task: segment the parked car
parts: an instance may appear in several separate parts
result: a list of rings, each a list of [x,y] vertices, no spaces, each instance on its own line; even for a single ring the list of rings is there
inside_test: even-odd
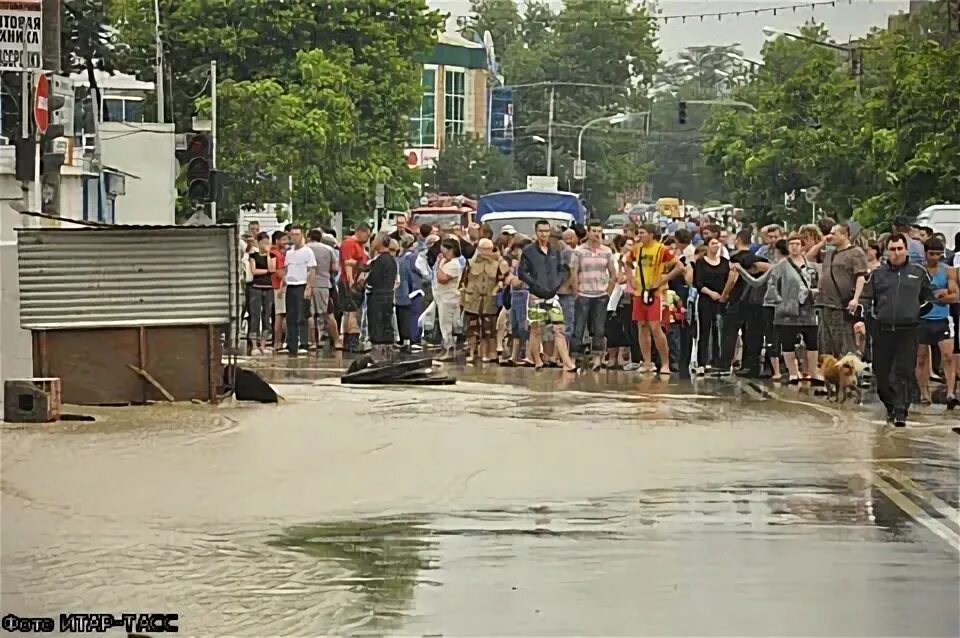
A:
[[[625,225],[631,221],[630,215],[624,214],[612,214],[604,223],[604,229],[622,229]]]

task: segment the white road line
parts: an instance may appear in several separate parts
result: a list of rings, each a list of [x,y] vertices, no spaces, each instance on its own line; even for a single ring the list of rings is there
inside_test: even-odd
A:
[[[892,468],[879,468],[874,471],[879,475],[891,478],[902,486],[904,490],[911,493],[925,502],[932,508],[954,524],[960,526],[960,512],[933,494],[924,490],[911,479],[900,471]]]
[[[866,477],[868,481],[872,479],[872,484],[886,497],[914,520],[945,541],[958,552],[960,552],[960,536],[930,516],[917,505],[875,472],[870,477]]]

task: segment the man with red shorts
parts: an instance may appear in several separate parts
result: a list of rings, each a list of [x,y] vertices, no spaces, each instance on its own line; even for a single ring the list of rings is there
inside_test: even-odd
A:
[[[657,350],[660,361],[660,374],[670,375],[668,341],[661,326],[662,316],[662,297],[669,281],[683,273],[683,267],[670,249],[657,240],[657,227],[652,224],[645,224],[637,231],[637,241],[627,260],[627,266],[632,269],[634,293],[632,309],[632,320],[638,324],[639,336],[639,343],[644,365],[641,371],[652,372],[655,370],[651,354],[651,337]]]

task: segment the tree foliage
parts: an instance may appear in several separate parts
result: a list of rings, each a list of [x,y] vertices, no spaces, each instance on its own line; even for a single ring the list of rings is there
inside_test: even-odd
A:
[[[721,107],[689,103],[687,110],[687,122],[681,125],[678,120],[678,102],[682,100],[717,100],[729,97],[734,86],[743,79],[744,67],[739,46],[702,46],[685,49],[676,60],[663,62],[656,76],[652,92],[650,133],[646,138],[644,157],[654,166],[649,177],[652,200],[661,197],[676,197],[699,204],[724,197],[714,177],[706,168],[702,149],[702,129],[712,110]]]
[[[546,147],[537,140],[552,138],[552,173],[558,177],[561,187],[584,192],[594,210],[610,214],[624,195],[634,191],[643,183],[648,167],[642,162],[642,127],[631,121],[617,127],[593,126],[584,135],[582,156],[587,162],[587,178],[582,184],[573,178],[573,163],[577,158],[578,135],[582,126],[594,118],[645,110],[646,91],[657,65],[656,22],[650,19],[646,8],[628,0],[566,0],[558,11],[542,0],[524,2],[520,14],[509,0],[472,0],[473,18],[468,28],[476,32],[491,31],[503,73],[509,85],[520,86],[514,89],[515,129],[514,158],[517,180],[522,182],[528,174],[546,174]],[[554,95],[553,127],[548,127],[551,88]]]
[[[754,211],[757,217],[776,217],[798,222],[808,220],[810,210],[783,210],[783,194],[813,185],[821,189],[817,204],[830,214],[856,218],[869,226],[882,223],[899,214],[914,214],[933,202],[960,201],[960,79],[960,42],[944,30],[941,2],[908,18],[895,30],[876,30],[858,44],[863,48],[862,76],[855,76],[849,54],[799,40],[782,38],[766,46],[763,55],[766,67],[737,93],[741,98],[757,104],[757,113],[718,112],[711,122],[705,149],[708,165],[719,176],[734,202]],[[829,35],[821,25],[808,25],[803,32],[811,38],[826,41]]]
[[[484,141],[475,138],[453,139],[440,153],[433,169],[424,171],[425,191],[433,191],[454,194],[461,194],[476,198],[486,193],[516,189],[519,184],[516,178],[512,159],[496,148],[487,145]]]
[[[339,209],[350,219],[367,217],[373,205],[375,182],[386,177],[388,206],[405,207],[415,190],[412,173],[405,168],[402,151],[410,114],[419,100],[420,72],[414,56],[431,48],[442,23],[442,15],[428,9],[426,0],[286,0],[160,0],[165,62],[171,74],[171,107],[179,130],[186,130],[193,116],[209,112],[208,70],[212,59],[218,62],[218,168],[228,172],[226,218],[237,213],[237,202],[259,204],[281,195],[289,174],[293,176],[296,218],[311,221]],[[129,73],[148,69],[154,55],[153,0],[113,0],[110,14],[129,50],[121,64]],[[266,180],[250,178],[260,172],[276,178]]]

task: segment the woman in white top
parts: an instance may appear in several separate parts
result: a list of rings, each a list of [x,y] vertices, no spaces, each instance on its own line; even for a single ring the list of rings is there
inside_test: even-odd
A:
[[[454,332],[455,318],[460,309],[460,299],[459,286],[463,269],[461,263],[459,242],[455,239],[446,238],[441,243],[441,255],[436,264],[435,277],[433,284],[433,293],[434,301],[437,307],[439,323],[443,341],[444,354],[439,360],[451,360],[454,356],[455,337]]]

